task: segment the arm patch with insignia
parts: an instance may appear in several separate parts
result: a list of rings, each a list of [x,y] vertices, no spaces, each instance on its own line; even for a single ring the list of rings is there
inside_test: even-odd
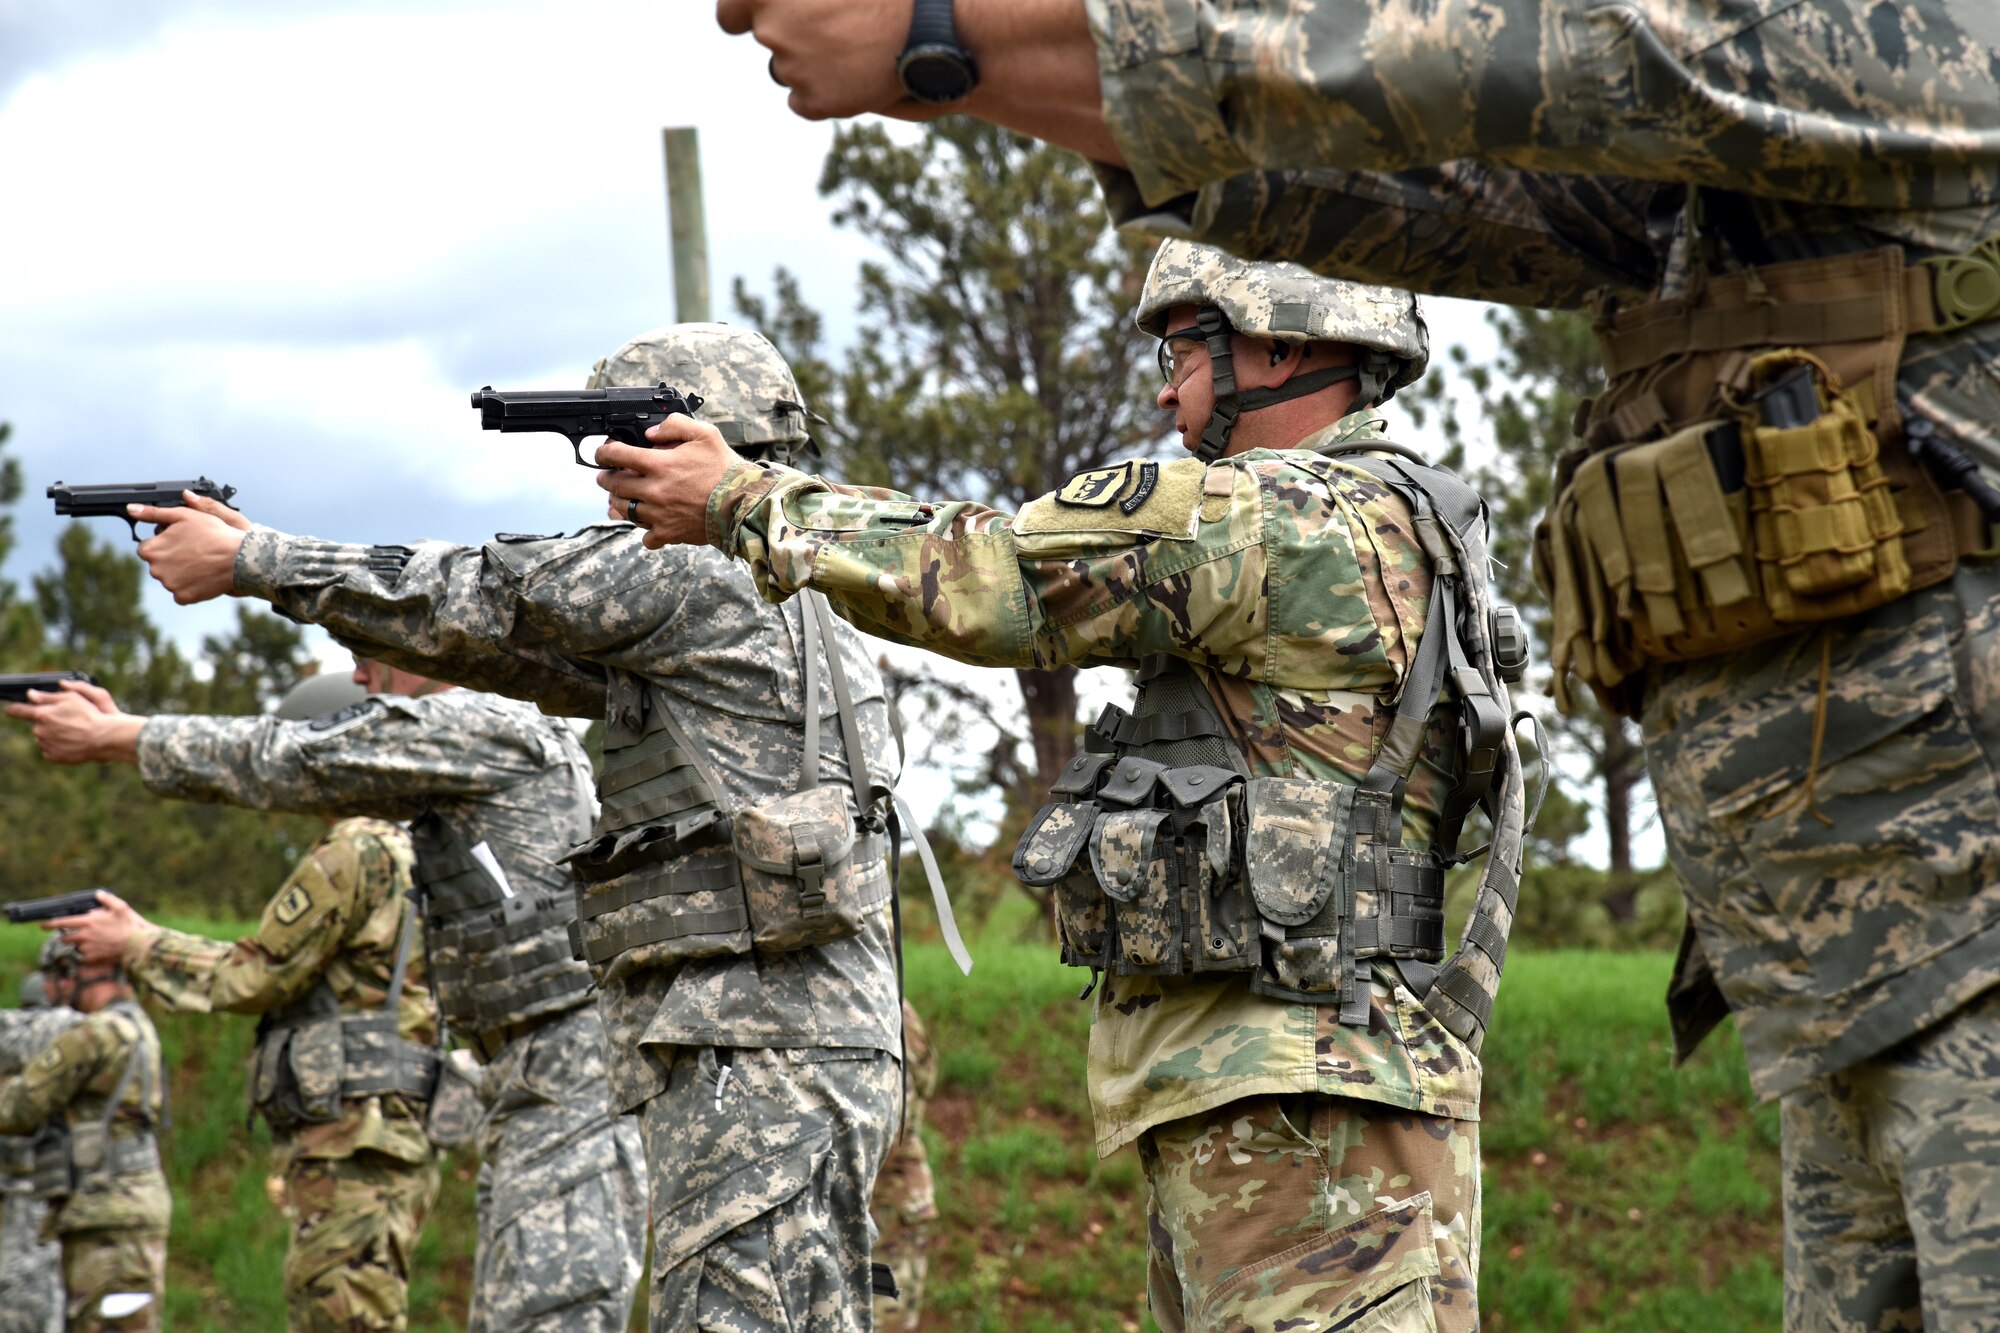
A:
[[[1194,537],[1206,463],[1188,458],[1162,463],[1152,460],[1135,460],[1077,472],[1052,493],[1036,499],[1020,511],[1011,526],[1016,535],[1107,532],[1142,534],[1184,540]]]

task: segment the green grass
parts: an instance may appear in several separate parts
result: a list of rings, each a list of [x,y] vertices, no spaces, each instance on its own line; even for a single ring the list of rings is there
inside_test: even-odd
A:
[[[1780,1308],[1776,1115],[1752,1108],[1734,1032],[1721,1032],[1687,1068],[1671,1071],[1662,1001],[1670,959],[1663,954],[1519,953],[1511,960],[1487,1060],[1482,1308],[1488,1330],[1746,1331],[1775,1328]],[[1095,1159],[1082,1083],[1088,1006],[1075,1000],[1084,976],[1058,966],[1049,947],[1018,942],[1019,914],[1005,912],[975,942],[976,971],[963,981],[940,946],[912,944],[906,982],[940,1049],[940,1087],[926,1126],[942,1211],[934,1243],[927,1328],[976,1333],[1140,1333],[1153,1327],[1144,1314],[1144,1187],[1133,1152]],[[240,1018],[167,1017],[160,1022],[176,1098],[167,1161],[176,1196],[169,1308],[178,1331],[281,1327],[282,1224],[263,1194],[265,1131],[245,1132],[240,1072],[253,1025]],[[472,1158],[448,1160],[443,1193],[418,1254],[411,1329],[462,1328],[472,1245]],[[9,984],[32,961],[37,935],[0,930],[0,973]],[[222,936],[232,927],[175,922]]]

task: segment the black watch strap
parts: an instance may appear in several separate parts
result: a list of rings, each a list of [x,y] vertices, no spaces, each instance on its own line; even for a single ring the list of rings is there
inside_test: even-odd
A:
[[[949,105],[965,98],[978,84],[978,69],[972,55],[960,45],[956,29],[953,0],[914,0],[909,38],[897,65],[898,75],[909,98],[929,105]]]
[[[954,0],[914,0],[911,26],[905,48],[928,45],[958,47],[960,42],[956,31]]]

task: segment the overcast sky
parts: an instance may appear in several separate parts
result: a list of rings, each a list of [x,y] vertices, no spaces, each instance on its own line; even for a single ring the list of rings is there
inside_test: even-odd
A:
[[[481,540],[496,531],[559,532],[597,519],[600,493],[559,438],[487,435],[466,402],[472,388],[580,386],[594,359],[673,317],[660,128],[699,126],[717,315],[736,274],[762,285],[780,262],[795,270],[838,344],[853,331],[856,269],[870,248],[833,224],[815,185],[832,130],[790,116],[755,44],[721,35],[708,5],[661,0],[290,0],[283,7],[235,0],[0,0],[0,411],[28,480],[13,578],[49,562],[58,525],[42,492],[47,483],[210,477],[236,485],[245,512],[280,529],[354,541]],[[149,583],[154,618],[186,643],[229,622],[228,605],[181,610]],[[1435,341],[1490,349],[1476,306],[1429,302]],[[1113,672],[1092,693],[1123,689]]]

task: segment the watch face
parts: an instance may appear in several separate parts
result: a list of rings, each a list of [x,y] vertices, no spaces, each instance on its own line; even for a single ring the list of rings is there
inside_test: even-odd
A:
[[[967,53],[953,47],[926,45],[912,48],[904,53],[899,62],[898,73],[905,88],[911,97],[929,104],[944,104],[959,101],[971,92],[978,81],[972,63]]]

